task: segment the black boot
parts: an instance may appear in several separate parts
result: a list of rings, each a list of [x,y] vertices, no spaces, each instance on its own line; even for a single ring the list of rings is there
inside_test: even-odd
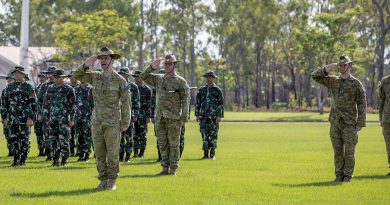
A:
[[[11,162],[10,167],[14,167],[19,166],[19,156],[15,155],[14,155],[14,160]]]
[[[10,150],[9,149],[8,157],[13,156],[14,156],[13,152]]]
[[[129,162],[131,154],[131,152],[126,152],[125,160],[123,161],[128,162]]]
[[[203,155],[202,159],[208,159],[209,157],[209,153],[208,149],[205,149],[204,152],[204,157]]]
[[[21,156],[20,158],[19,165],[21,166],[25,166],[26,160],[26,156]]]
[[[180,159],[182,156],[182,152],[183,154],[184,147],[180,147]]]
[[[134,152],[133,158],[139,157],[138,153],[138,149],[135,149]]]
[[[53,166],[59,166],[59,159],[58,158],[54,158],[53,161],[52,167]]]
[[[78,155],[78,160],[76,161],[81,162],[79,161],[84,161],[84,154],[80,153]]]
[[[215,160],[215,149],[213,148],[211,148],[210,153],[210,159]]]
[[[139,157],[141,158],[145,157],[144,156],[145,149],[140,149]]]
[[[122,150],[119,154],[119,161],[122,162],[124,161],[124,153]]]
[[[62,157],[61,162],[61,164],[60,165],[64,167],[67,167],[67,158],[66,157]]]
[[[83,161],[88,162],[90,158],[89,155],[89,153],[85,153]]]
[[[158,150],[158,158],[156,162],[160,162],[162,160],[160,151],[159,150],[158,148],[157,152]]]
[[[51,161],[53,159],[51,155],[51,151],[49,147],[47,150],[46,148],[46,153],[45,153],[47,157],[46,160],[47,161]]]
[[[43,156],[44,156],[43,149],[41,147],[39,150],[38,157]]]

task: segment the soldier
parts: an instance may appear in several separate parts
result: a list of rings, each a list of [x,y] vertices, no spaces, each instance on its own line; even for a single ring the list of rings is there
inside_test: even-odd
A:
[[[351,182],[353,175],[355,163],[355,147],[358,141],[358,137],[357,132],[366,126],[366,93],[364,87],[360,81],[351,75],[352,63],[353,63],[348,56],[344,55],[339,57],[339,62],[327,65],[322,68],[316,70],[311,75],[314,80],[328,88],[332,95],[333,99],[329,119],[331,125],[330,130],[330,136],[333,147],[334,153],[335,174],[336,176],[335,182]],[[330,72],[337,67],[339,67],[340,76],[335,76],[329,75]]]
[[[200,88],[196,96],[195,112],[196,120],[200,125],[200,130],[202,137],[204,154],[203,159],[215,159],[215,150],[217,147],[218,132],[219,128],[219,123],[224,116],[224,98],[221,89],[215,84],[216,74],[212,71],[207,71],[203,77],[206,77],[207,84]]]
[[[34,126],[34,128],[35,134],[37,138],[37,143],[39,152],[38,156],[45,156],[45,140],[43,132],[42,122],[39,122],[37,119]],[[39,95],[40,89],[43,83],[45,83],[48,79],[45,71],[41,71],[38,75],[40,83],[35,87],[35,92],[38,97]],[[36,104],[37,108],[38,106],[38,101]],[[37,111],[37,115],[38,117],[38,113]]]
[[[390,169],[390,114],[389,116],[390,110],[390,75],[383,78],[379,86],[379,120],[382,127],[382,133],[383,133],[386,146],[388,163]],[[390,176],[390,172],[386,175]]]
[[[134,77],[134,78],[140,94],[140,111],[138,119],[134,124],[135,128],[134,130],[135,132],[134,139],[135,137],[137,143],[136,144],[140,150],[139,157],[143,158],[147,142],[147,138],[146,137],[148,130],[147,126],[150,122],[153,117],[152,107],[151,105],[152,95],[152,91],[150,87],[146,85],[140,77],[141,71],[137,71],[131,76]]]
[[[72,126],[71,130],[70,141],[70,157],[79,156],[79,150],[77,150],[77,154],[75,154],[76,142],[76,137],[75,139],[76,133],[75,131],[76,127],[77,126]],[[70,77],[70,84],[73,88],[74,90],[79,84],[79,83],[72,75],[73,72],[72,71],[69,77]]]
[[[7,143],[7,147],[9,152],[8,151],[8,156],[13,156],[13,147],[10,140],[10,131],[8,126],[3,126],[3,132]],[[12,83],[14,82],[13,75],[13,73],[11,72],[9,72],[6,77],[7,85],[7,86]],[[2,90],[1,98],[2,104],[2,110],[3,108],[3,104],[2,102],[4,101],[3,97],[5,97],[5,94],[6,88]]]
[[[82,82],[77,86],[75,88],[76,102],[76,106],[75,127],[74,125],[75,131],[75,135],[78,143],[77,144],[78,161],[89,161],[89,157],[91,152],[92,145],[91,126],[91,117],[94,106],[93,96],[92,94],[93,90],[92,86],[89,85],[83,82]]]
[[[42,123],[42,127],[45,143],[45,153],[47,156],[46,161],[48,161],[52,160],[51,151],[50,149],[51,145],[49,139],[49,133],[48,128],[49,130],[48,121],[48,116],[44,116],[43,113],[42,104],[43,106],[44,97],[49,86],[53,84],[55,79],[53,76],[53,72],[58,68],[54,66],[49,66],[46,72],[47,76],[49,79],[45,83],[44,82],[40,88],[39,93],[37,97],[37,109],[38,115],[37,120]]]
[[[126,87],[126,80],[111,68],[115,60],[119,59],[120,55],[115,53],[106,47],[102,47],[97,57],[95,56],[90,57],[74,73],[75,78],[83,82],[91,84],[93,87],[94,109],[92,116],[92,135],[95,152],[100,183],[96,189],[105,189],[116,190],[116,179],[119,174],[119,150],[121,137],[120,136],[121,131],[127,130],[129,126],[131,114],[130,93]],[[88,68],[93,66],[97,59],[100,59],[100,64],[104,72],[88,71]]]
[[[30,127],[32,126],[35,119],[35,103],[36,97],[35,92],[33,86],[27,83],[26,78],[28,81],[28,74],[26,73],[24,68],[20,66],[16,66],[12,73],[14,74],[14,78],[15,82],[8,85],[4,94],[3,98],[2,121],[5,126],[9,126],[10,132],[10,140],[13,147],[14,153],[14,159],[10,166],[23,166],[25,165],[30,146],[29,136],[30,132]]]
[[[148,84],[156,88],[156,122],[155,127],[160,151],[162,159],[161,164],[163,169],[158,175],[176,175],[176,171],[179,166],[179,145],[180,129],[184,123],[188,122],[189,100],[189,88],[184,78],[176,74],[176,66],[178,62],[173,54],[165,55],[164,65],[165,75],[159,74],[152,74],[159,66],[161,62],[161,59],[154,60],[148,68],[141,74],[141,78]]]
[[[155,114],[156,104],[156,90],[154,87],[152,90],[152,97],[151,104],[152,116],[153,116],[151,120],[154,125],[154,134],[156,137],[157,138],[155,123],[155,118],[156,118]],[[159,150],[158,143],[158,139],[156,139],[157,146],[155,147],[157,147],[158,159],[157,158],[156,162],[160,162],[161,160],[161,154]],[[164,70],[159,70],[162,71]],[[164,71],[163,73],[165,73]]]
[[[131,122],[127,130],[121,133],[121,140],[120,147],[119,160],[122,161],[129,162],[131,153],[134,148],[134,157],[138,157],[138,148],[135,144],[134,135],[134,124],[138,119],[140,108],[140,99],[138,87],[132,82],[128,79],[130,75],[131,75],[128,67],[122,67],[118,73],[124,78],[125,78],[127,82],[126,87],[131,93],[131,103],[132,107],[131,114]],[[126,152],[126,156],[124,160],[124,155]]]
[[[42,107],[43,111],[43,115],[48,117],[49,133],[49,142],[51,145],[50,149],[52,153],[50,154],[53,158],[53,166],[60,166],[59,158],[61,157],[61,166],[67,167],[67,160],[69,157],[69,144],[71,128],[74,124],[75,106],[75,95],[73,87],[69,85],[64,83],[64,78],[68,77],[62,69],[58,69],[54,71],[53,75],[55,79],[55,83],[49,86],[44,96],[44,99]]]

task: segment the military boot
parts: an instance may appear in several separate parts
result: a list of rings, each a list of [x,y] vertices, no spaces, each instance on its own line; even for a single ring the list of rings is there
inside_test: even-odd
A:
[[[78,154],[78,156],[79,156],[77,161],[80,162],[80,161],[84,161],[84,154],[80,154],[82,153]]]
[[[210,159],[215,160],[215,149],[213,148],[211,148],[210,153]]]
[[[107,185],[106,189],[109,190],[116,190],[116,180],[114,179],[108,179]]]
[[[352,176],[344,176],[343,178],[343,182],[344,182],[348,183],[352,181]]]
[[[156,174],[160,176],[165,175],[169,175],[170,174],[169,171],[169,167],[163,167],[163,169],[160,173]]]
[[[70,157],[74,157],[75,155],[75,151],[72,147],[70,150]]]
[[[10,167],[14,167],[19,166],[19,156],[15,155],[14,155],[14,160],[11,162]]]
[[[184,147],[180,147],[180,159],[182,156],[182,152],[183,154]]]
[[[204,152],[204,157],[203,155],[202,159],[208,159],[209,157],[209,153],[208,149],[205,149]]]
[[[157,150],[158,152],[158,160],[157,158],[156,162],[160,162],[162,158],[161,159],[161,154],[159,150]]]
[[[48,149],[46,149],[46,157],[47,155],[46,161],[51,161],[53,159],[51,155],[51,151],[48,147]]]
[[[124,154],[125,154],[122,150],[119,154],[119,161],[122,162],[124,161]]]
[[[343,180],[343,176],[338,175],[337,177],[336,175],[336,179],[335,177],[334,182],[342,182]]]
[[[130,160],[131,152],[126,152],[126,155],[124,160],[125,162],[129,162]]]
[[[19,165],[21,166],[25,166],[26,162],[26,156],[22,155],[20,158]]]
[[[83,161],[88,162],[89,162],[90,159],[89,154],[90,153],[85,153],[83,160]]]
[[[144,153],[145,149],[140,149],[139,157],[142,158],[144,158]]]
[[[96,189],[101,190],[105,190],[107,187],[107,180],[101,180],[99,184],[96,188]]]
[[[172,168],[169,170],[169,174],[173,176],[177,175],[176,174],[176,169]]]
[[[11,150],[9,150],[9,152],[7,156],[9,157],[14,155],[13,154]]]
[[[67,167],[67,158],[66,157],[62,157],[61,162],[61,164],[60,165],[64,167]]]
[[[59,159],[58,158],[54,158],[53,161],[52,167],[53,166],[59,166]]]
[[[39,149],[38,157],[43,156],[44,156],[44,153],[42,152],[44,152],[42,148]]]
[[[135,149],[134,152],[133,158],[135,158],[139,156],[138,153],[138,149]]]

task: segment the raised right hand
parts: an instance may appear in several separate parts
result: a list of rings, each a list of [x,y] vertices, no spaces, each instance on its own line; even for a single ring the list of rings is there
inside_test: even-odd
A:
[[[93,66],[97,59],[97,56],[92,56],[88,58],[87,58],[84,64],[86,67],[90,67]]]
[[[158,59],[154,60],[151,64],[152,69],[156,70],[160,65],[161,61],[161,59]]]

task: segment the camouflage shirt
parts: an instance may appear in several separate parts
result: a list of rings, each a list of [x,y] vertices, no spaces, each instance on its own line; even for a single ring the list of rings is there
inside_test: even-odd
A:
[[[67,84],[63,83],[63,84],[58,86],[55,84],[50,85],[47,90],[44,96],[44,99],[42,107],[44,116],[47,116],[47,121],[56,122],[68,123],[70,121],[74,121],[74,118],[76,109],[75,104],[75,95],[73,87]]]
[[[35,120],[35,107],[36,95],[33,86],[26,82],[14,82],[7,85],[7,86],[3,92],[2,99],[2,104],[3,108],[1,113],[3,119],[7,119],[10,124],[26,124],[28,119]]]
[[[44,97],[49,86],[53,84],[54,84],[54,82],[49,80],[41,84],[39,91],[37,94],[37,111],[39,115],[42,115],[44,119],[48,117],[47,116],[43,116],[43,112],[42,105],[43,105]]]
[[[364,87],[360,81],[351,75],[348,79],[343,79],[337,76],[329,76],[326,72],[324,68],[320,68],[312,73],[311,75],[314,80],[328,88],[333,98],[333,100],[329,117],[329,121],[332,123],[338,123],[341,117],[344,121],[344,122],[350,125],[356,125],[359,127],[366,127],[366,92]]]
[[[151,103],[152,99],[152,91],[149,86],[148,86],[144,83],[138,86],[138,87],[140,94],[140,108],[141,106],[140,113],[140,118],[146,119],[147,118],[153,118],[153,115]]]
[[[148,84],[156,88],[156,120],[158,120],[162,117],[169,119],[180,120],[187,123],[189,116],[189,87],[185,79],[178,75],[166,77],[162,74],[153,74],[154,70],[150,66],[141,74],[141,78]]]
[[[130,81],[128,81],[125,87],[131,91],[131,97],[132,107],[131,114],[132,118],[135,117],[139,118],[140,106],[140,94],[138,88],[136,84]]]
[[[196,96],[195,112],[195,116],[203,118],[208,118],[213,119],[218,117],[223,119],[224,115],[224,98],[222,92],[220,88],[214,84],[215,85],[211,86],[206,85],[200,88]]]
[[[77,121],[90,122],[92,113],[94,107],[93,102],[94,104],[93,98],[93,94],[92,96],[93,89],[91,86],[87,85],[82,85],[80,84],[74,88],[76,97],[76,110],[75,121]]]

